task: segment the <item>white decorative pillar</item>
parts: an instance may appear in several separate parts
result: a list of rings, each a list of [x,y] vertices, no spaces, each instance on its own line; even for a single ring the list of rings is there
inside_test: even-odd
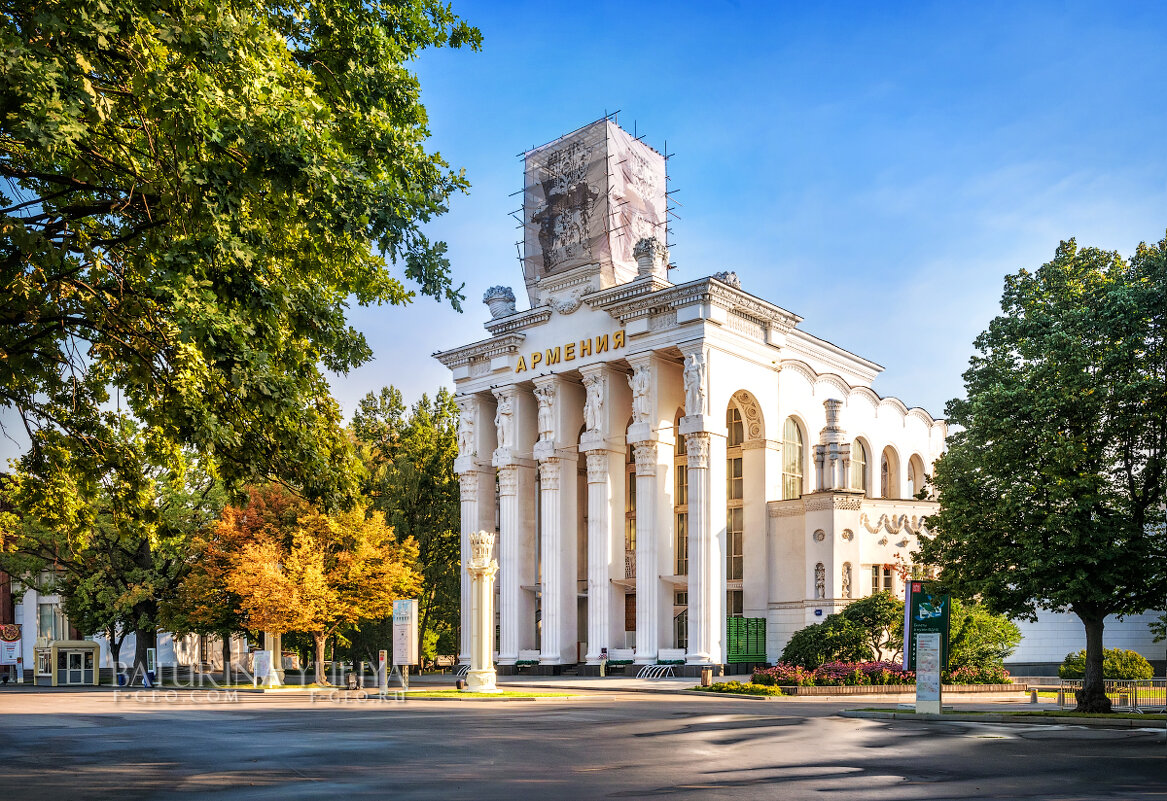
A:
[[[566,602],[564,564],[567,556],[564,552],[561,522],[561,461],[553,456],[539,460],[540,521],[542,569],[540,573],[542,625],[540,664],[562,665],[565,635],[565,620],[568,611]]]
[[[479,530],[495,531],[495,472],[488,459],[482,458],[478,454],[491,454],[495,446],[495,429],[488,424],[493,408],[493,398],[470,395],[456,398],[460,412],[458,434],[459,455],[454,462],[460,485],[460,556],[462,565],[469,565],[471,557],[471,536]],[[469,574],[463,571],[461,577],[460,638],[459,663],[470,664],[471,608],[471,587]]]
[[[658,443],[652,439],[634,443],[636,470],[636,556],[637,578],[635,663],[640,664],[652,664],[656,663],[659,644],[659,614],[660,608],[657,511],[658,497],[657,477]]]
[[[499,564],[492,557],[495,536],[491,531],[477,531],[470,536],[471,556],[465,572],[471,578],[470,613],[472,631],[470,643],[470,669],[467,675],[466,691],[489,693],[500,692],[495,685],[496,673],[493,664],[493,634],[494,630],[493,587]]]
[[[711,618],[717,607],[711,561],[716,558],[711,527],[709,454],[710,433],[702,431],[686,434],[688,494],[689,543],[688,614],[688,650],[686,661],[690,664],[712,664],[715,635]]]
[[[534,647],[534,595],[523,586],[534,586],[534,473],[528,450],[525,457],[515,453],[533,439],[525,429],[534,427],[525,423],[533,422],[533,411],[519,394],[515,386],[494,390],[498,403],[495,421],[499,441],[491,462],[498,468],[499,494],[499,665],[514,665],[520,650]]]
[[[612,472],[610,468],[611,453],[605,450],[596,450],[587,452],[588,542],[588,652],[585,658],[589,664],[599,664],[602,650],[613,647],[610,637],[613,589],[610,578],[612,557]]]
[[[816,487],[817,491],[844,490],[849,487],[850,444],[846,438],[846,432],[840,425],[839,414],[844,402],[834,399],[829,399],[823,402],[826,412],[826,424],[820,433],[820,443],[815,446],[815,458],[817,478]]]

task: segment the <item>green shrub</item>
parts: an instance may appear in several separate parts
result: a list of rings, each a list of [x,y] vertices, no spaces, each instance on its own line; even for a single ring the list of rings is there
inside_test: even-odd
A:
[[[1103,672],[1105,679],[1131,680],[1149,679],[1153,677],[1153,667],[1141,654],[1131,650],[1115,649],[1104,649]],[[1076,653],[1068,653],[1058,671],[1060,678],[1073,679],[1084,678],[1086,662],[1086,652],[1083,650]]]
[[[780,661],[813,670],[826,662],[864,662],[872,659],[872,652],[866,631],[841,615],[832,614],[822,623],[811,625],[796,632],[783,650]]]
[[[763,696],[779,696],[784,694],[780,688],[772,686],[766,686],[755,683],[744,683],[736,680],[727,682],[717,682],[708,687],[697,686],[693,689],[702,691]]]
[[[953,599],[951,609],[948,669],[953,671],[963,668],[973,668],[978,670],[1003,669],[1003,661],[1015,650],[1021,639],[1020,629],[1004,616],[991,613],[982,605]]]

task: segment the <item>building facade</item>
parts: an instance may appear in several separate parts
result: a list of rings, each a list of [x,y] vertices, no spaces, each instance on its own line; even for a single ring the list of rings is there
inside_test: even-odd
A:
[[[639,664],[681,660],[695,666],[740,661],[775,661],[792,632],[877,589],[901,590],[922,517],[936,509],[933,501],[915,499],[946,441],[945,422],[870,389],[881,367],[805,331],[798,316],[745,291],[732,273],[672,284],[665,242],[664,158],[605,119],[527,154],[525,284],[531,308],[517,312],[511,289],[495,286],[484,298],[492,313],[484,340],[435,354],[452,371],[461,412],[457,469],[461,480],[463,561],[473,530],[497,530],[499,668],[535,663],[550,669],[624,656]],[[754,640],[743,653],[742,631]]]

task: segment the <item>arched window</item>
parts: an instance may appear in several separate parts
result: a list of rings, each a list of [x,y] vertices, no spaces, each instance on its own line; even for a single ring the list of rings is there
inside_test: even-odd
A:
[[[923,463],[918,455],[914,455],[909,459],[906,498],[914,498],[923,489],[924,481]]]
[[[854,440],[851,449],[851,488],[855,490],[861,490],[868,495],[867,465],[868,461],[866,449],[861,440]]]
[[[727,507],[726,538],[726,581],[732,584],[727,590],[727,616],[742,616],[743,595],[741,584],[744,574],[744,486],[742,444],[744,437],[744,428],[741,411],[732,403],[727,410],[726,418],[727,432]]]
[[[804,445],[801,430],[793,417],[788,417],[784,424],[782,500],[795,499],[801,497],[803,486],[803,473]]]

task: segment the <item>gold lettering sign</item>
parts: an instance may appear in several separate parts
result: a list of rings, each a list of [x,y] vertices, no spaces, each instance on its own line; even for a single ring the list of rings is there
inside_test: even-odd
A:
[[[624,329],[610,334],[605,334],[572,342],[519,356],[514,372],[519,373],[545,365],[550,366],[579,358],[583,358],[621,348],[626,346],[626,337]]]

